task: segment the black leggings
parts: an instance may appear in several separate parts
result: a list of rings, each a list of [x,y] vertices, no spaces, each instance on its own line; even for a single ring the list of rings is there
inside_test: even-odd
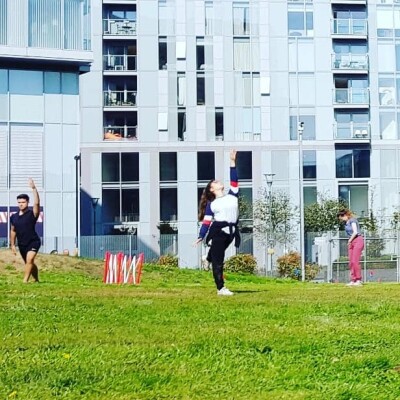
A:
[[[220,230],[212,239],[210,249],[208,253],[207,260],[212,263],[213,276],[218,290],[224,287],[223,270],[224,259],[226,250],[233,241],[233,237]]]

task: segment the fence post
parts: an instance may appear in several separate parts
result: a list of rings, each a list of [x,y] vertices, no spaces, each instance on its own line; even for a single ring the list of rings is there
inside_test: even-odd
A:
[[[364,282],[368,281],[367,280],[367,240],[368,230],[367,232],[364,228],[364,262],[363,261],[364,267]]]
[[[328,231],[330,232],[327,232],[328,248],[328,262],[327,281],[330,283],[334,282],[333,281],[333,272],[332,267],[333,269],[332,260],[332,232]]]

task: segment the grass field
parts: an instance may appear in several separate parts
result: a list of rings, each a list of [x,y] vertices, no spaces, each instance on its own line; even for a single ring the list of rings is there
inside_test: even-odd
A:
[[[393,284],[369,284],[359,288],[350,288],[337,284],[305,284],[229,274],[226,285],[237,293],[232,297],[217,297],[210,273],[186,270],[168,271],[146,266],[141,286],[107,286],[101,283],[101,263],[60,256],[40,256],[42,283],[22,285],[21,264],[11,258],[8,252],[0,252],[0,399],[97,399],[101,400],[154,399],[325,399],[360,399],[383,400],[400,399],[400,286]]]

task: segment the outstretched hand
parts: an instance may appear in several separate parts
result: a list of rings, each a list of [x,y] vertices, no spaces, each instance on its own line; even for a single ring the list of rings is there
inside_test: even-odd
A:
[[[35,189],[35,187],[36,187],[34,182],[32,178],[29,178],[28,183],[31,189]]]
[[[193,242],[192,246],[196,247],[196,246],[203,241],[201,240],[203,239],[199,238],[194,242]]]

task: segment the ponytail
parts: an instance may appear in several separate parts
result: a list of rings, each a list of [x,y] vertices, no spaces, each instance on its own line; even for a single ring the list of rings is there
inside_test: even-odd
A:
[[[211,180],[204,189],[200,199],[199,207],[198,212],[198,221],[202,221],[204,217],[207,203],[212,201],[215,199],[215,195],[211,191],[211,185],[214,181],[215,180]]]

